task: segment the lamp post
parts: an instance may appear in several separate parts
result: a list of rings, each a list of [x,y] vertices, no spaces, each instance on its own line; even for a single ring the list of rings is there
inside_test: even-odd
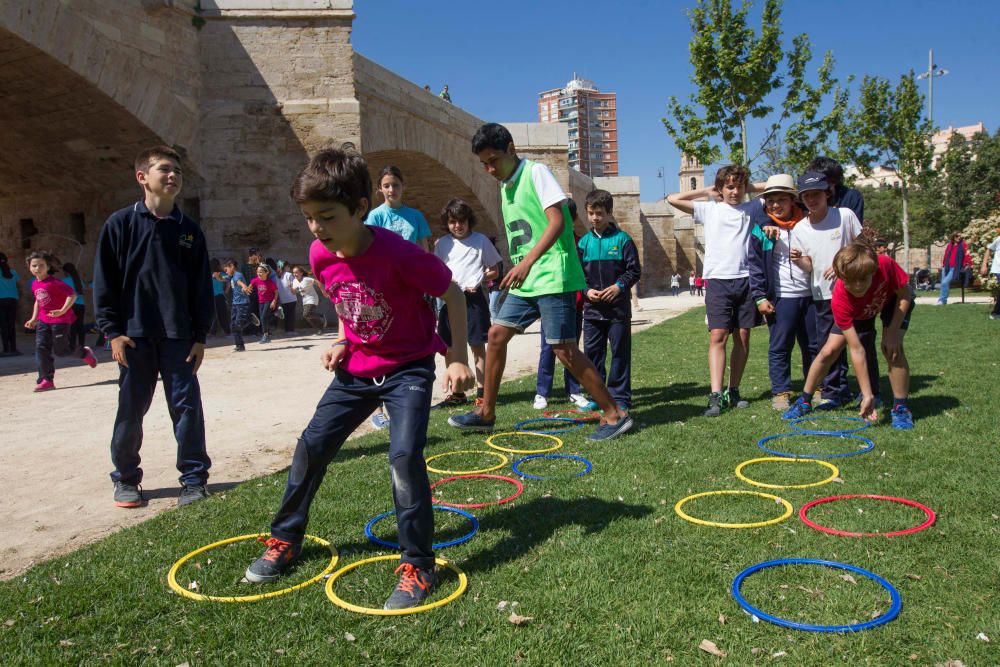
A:
[[[933,128],[933,79],[936,77],[941,77],[948,74],[949,70],[942,68],[938,68],[934,62],[933,49],[929,49],[929,61],[928,70],[918,75],[918,79],[928,79],[928,122]]]

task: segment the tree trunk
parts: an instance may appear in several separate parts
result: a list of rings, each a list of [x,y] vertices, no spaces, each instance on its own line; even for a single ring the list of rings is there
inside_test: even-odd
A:
[[[741,116],[740,119],[741,134],[742,150],[743,151],[742,162],[743,166],[749,167],[748,146],[747,129],[745,117]]]
[[[910,251],[909,230],[908,207],[908,189],[906,179],[901,179],[902,209],[902,225],[904,260],[903,267],[908,275],[910,272]]]

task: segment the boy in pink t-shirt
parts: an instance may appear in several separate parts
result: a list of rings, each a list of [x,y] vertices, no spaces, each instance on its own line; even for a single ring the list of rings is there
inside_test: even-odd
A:
[[[70,326],[76,319],[72,307],[76,297],[74,290],[65,283],[55,278],[55,258],[48,253],[39,251],[31,254],[27,259],[28,269],[35,279],[31,286],[34,298],[33,316],[24,324],[26,328],[35,329],[36,341],[36,358],[38,365],[38,375],[34,392],[41,392],[55,389],[54,380],[55,369],[53,355],[59,357],[79,357],[92,368],[97,365],[97,360],[90,348],[85,346],[74,347],[69,332]]]
[[[271,276],[271,269],[267,264],[261,263],[257,268],[257,276],[252,279],[249,286],[250,290],[256,288],[258,300],[259,317],[262,335],[259,343],[270,343],[270,334],[272,321],[279,304],[278,299],[278,288]]]
[[[308,520],[309,509],[328,466],[346,439],[381,402],[392,419],[389,455],[392,488],[399,539],[402,550],[399,584],[384,605],[387,610],[420,606],[433,589],[435,581],[432,503],[424,456],[434,373],[434,355],[447,349],[435,331],[435,317],[424,298],[424,293],[443,298],[449,309],[452,341],[443,383],[445,390],[462,391],[474,385],[467,363],[465,296],[451,278],[451,272],[440,259],[387,230],[363,225],[370,206],[372,186],[366,161],[352,150],[327,149],[316,154],[294,182],[291,193],[316,239],[309,250],[313,274],[333,303],[341,324],[340,333],[322,356],[323,367],[336,374],[297,443],[282,503],[272,522],[266,552],[246,570],[245,578],[252,583],[272,582],[284,574],[299,555]]]
[[[860,416],[871,421],[878,420],[874,391],[868,374],[865,350],[859,334],[874,330],[876,317],[880,317],[883,324],[882,349],[889,366],[888,372],[894,398],[891,413],[893,429],[913,429],[913,416],[906,405],[909,385],[909,369],[903,346],[903,338],[908,328],[914,300],[907,273],[889,256],[878,255],[868,239],[859,238],[836,253],[831,267],[839,280],[833,286],[831,305],[835,323],[841,333],[832,332],[811,365],[802,395],[784,414],[784,418],[799,418],[811,411],[810,399],[832,364],[847,345],[861,391]]]

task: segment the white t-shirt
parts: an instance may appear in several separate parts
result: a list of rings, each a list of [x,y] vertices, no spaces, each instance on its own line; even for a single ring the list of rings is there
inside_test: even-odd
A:
[[[296,298],[291,286],[295,276],[289,271],[286,272],[278,276],[277,283],[279,299],[280,303],[287,303],[294,302]]]
[[[694,201],[694,219],[703,224],[705,233],[705,251],[703,277],[707,279],[736,279],[749,277],[747,257],[747,243],[750,230],[750,210],[755,205],[753,201],[734,206],[720,202]]]
[[[671,278],[671,287],[679,287],[680,285],[680,275],[678,274],[674,274]]]
[[[779,229],[779,235],[774,241],[772,260],[777,264],[775,274],[778,283],[776,291],[779,297],[792,298],[806,297],[811,296],[811,275],[790,259],[790,247],[800,228],[809,224],[807,220],[802,220],[791,230]]]
[[[444,262],[452,272],[452,277],[461,289],[475,289],[482,283],[485,270],[498,264],[501,260],[499,253],[486,236],[472,230],[467,237],[460,240],[451,235],[442,236],[436,243],[434,254]]]
[[[988,247],[992,254],[990,273],[996,274],[1000,274],[1000,237],[997,237]]]
[[[302,280],[295,279],[293,275],[291,287],[294,292],[302,296],[303,305],[318,305],[319,301],[319,297],[316,291],[315,280],[309,276],[303,276]]]
[[[543,209],[558,204],[568,198],[547,166],[536,162],[531,174],[534,187]],[[504,187],[508,187],[512,184],[523,169],[526,161],[522,159],[517,168],[510,178],[502,182]]]
[[[842,248],[850,244],[862,231],[862,225],[851,209],[830,207],[827,216],[818,223],[812,223],[808,217],[795,226],[792,237],[792,247],[800,249],[804,255],[810,257],[812,261],[811,289],[813,298],[817,300],[831,300],[834,279],[825,279],[823,276],[827,268],[831,267],[834,256]]]

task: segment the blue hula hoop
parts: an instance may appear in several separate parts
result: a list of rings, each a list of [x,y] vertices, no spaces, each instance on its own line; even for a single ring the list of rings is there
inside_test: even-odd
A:
[[[533,454],[517,459],[512,465],[513,472],[519,476],[527,479],[542,480],[557,479],[552,477],[547,477],[534,475],[522,472],[518,467],[519,464],[530,459],[544,458],[549,459],[553,459],[557,458],[574,460],[582,462],[585,466],[584,470],[575,474],[574,476],[582,476],[591,472],[593,466],[590,461],[580,456],[563,454]]]
[[[531,433],[546,434],[554,434],[563,433],[583,428],[584,424],[582,421],[576,419],[559,417],[544,417],[540,418],[535,418],[524,420],[514,425],[514,430]],[[535,422],[568,422],[573,425],[560,429],[537,431],[528,430],[522,428],[523,425],[532,423]]]
[[[810,415],[794,419],[788,422],[792,429],[798,432],[815,435],[845,435],[862,431],[870,427],[871,423],[864,419],[856,417],[842,416],[814,416]],[[822,429],[810,429],[800,428],[798,424],[805,421],[818,421],[816,420],[835,421],[844,421],[856,423],[860,423],[861,426],[854,428],[824,430]]]
[[[855,632],[870,629],[887,623],[898,616],[902,607],[901,596],[895,587],[879,575],[855,566],[838,562],[807,558],[792,558],[767,561],[751,566],[738,574],[732,584],[731,593],[741,607],[754,616],[780,626],[799,630],[828,633],[841,632]],[[749,604],[740,592],[741,585],[748,576],[762,569],[788,564],[815,564],[854,572],[874,581],[888,591],[891,597],[891,605],[889,610],[877,618],[861,623],[841,625],[818,625],[795,622],[768,614]]]
[[[796,432],[778,434],[765,437],[758,441],[757,446],[762,450],[776,456],[805,459],[825,459],[847,457],[866,453],[872,450],[876,444],[868,438],[856,435],[832,433],[796,431]],[[857,440],[867,443],[865,447],[856,451],[830,454],[802,454],[777,451],[766,447],[765,443],[775,439],[789,437],[803,437],[810,436],[832,437]]]
[[[456,508],[438,505],[432,505],[433,509],[450,512],[464,517],[470,521],[472,525],[472,529],[467,534],[446,542],[439,543],[431,545],[433,549],[439,549],[459,545],[469,540],[478,533],[479,523],[476,517],[465,511]],[[364,531],[367,538],[374,543],[383,546],[399,550],[403,547],[398,543],[382,539],[374,535],[372,528],[379,521],[395,513],[394,509],[379,515],[370,520],[366,525]]]

